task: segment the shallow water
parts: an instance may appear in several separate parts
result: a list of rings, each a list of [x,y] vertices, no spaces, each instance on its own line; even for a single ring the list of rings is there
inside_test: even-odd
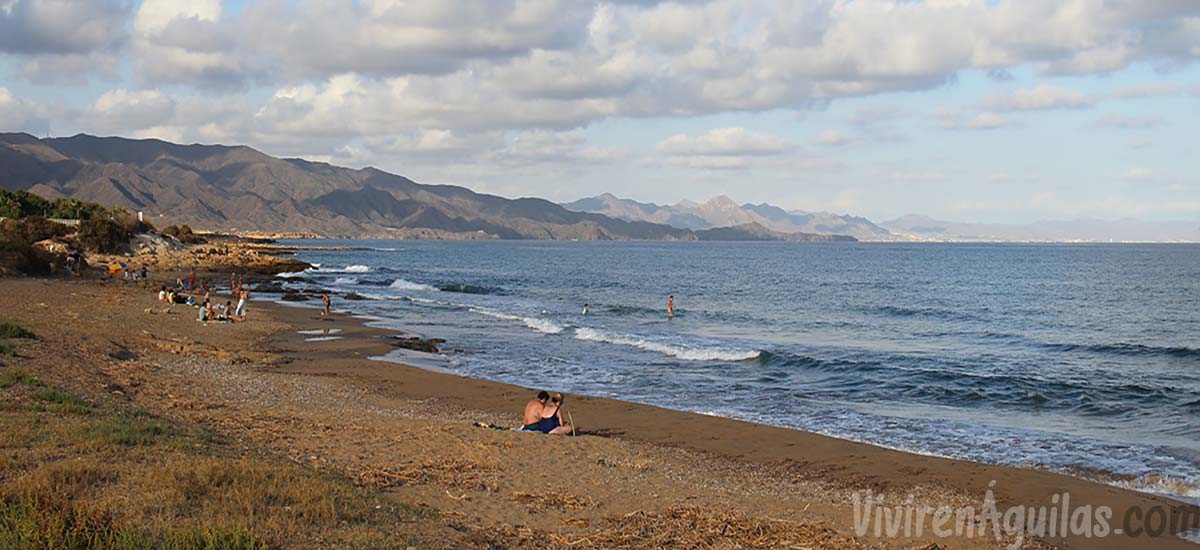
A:
[[[301,251],[299,257],[321,267],[287,278],[289,285],[352,291],[370,300],[337,304],[382,319],[378,324],[448,339],[448,368],[463,375],[622,399],[797,428],[922,453],[1010,465],[1040,467],[1170,495],[1200,495],[1200,245],[999,245],[784,243],[435,242],[346,241],[375,250]],[[666,319],[666,298],[675,294],[676,317]]]

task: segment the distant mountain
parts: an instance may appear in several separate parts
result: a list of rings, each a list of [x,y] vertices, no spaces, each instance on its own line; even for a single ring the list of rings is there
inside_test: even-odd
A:
[[[1132,219],[1106,220],[1041,221],[1025,224],[989,224],[950,222],[917,215],[908,215],[879,224],[895,233],[912,237],[917,240],[941,241],[1020,242],[1200,242],[1200,221],[1190,222],[1155,222]]]
[[[781,233],[829,234],[852,236],[861,240],[895,240],[894,236],[887,230],[864,218],[820,212],[816,213],[789,211],[765,203],[756,205],[750,204],[739,205],[727,196],[719,196],[704,203],[685,201],[669,206],[646,203],[616,197],[610,194],[597,196],[563,204],[569,210],[602,214],[620,219],[668,224],[677,227],[698,230],[756,224],[766,229]]]
[[[357,170],[297,159],[279,159],[245,146],[180,145],[158,140],[141,140],[83,135],[45,140],[21,133],[0,134],[0,185],[9,190],[28,190],[47,197],[69,197],[146,212],[151,221],[175,224],[186,223],[197,229],[317,234],[326,236],[383,237],[555,239],[643,239],[696,240],[693,232],[663,224],[616,219],[602,215],[572,211],[548,201],[534,198],[510,199],[477,193],[462,187],[419,184],[403,177],[372,168]]]
[[[845,235],[815,234],[809,233],[788,233],[773,231],[755,222],[732,226],[699,230],[695,232],[699,240],[704,241],[775,241],[808,242],[816,241],[823,242],[857,242],[856,238]]]

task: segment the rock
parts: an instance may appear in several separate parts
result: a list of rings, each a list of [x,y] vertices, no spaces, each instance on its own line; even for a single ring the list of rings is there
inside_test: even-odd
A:
[[[437,338],[427,339],[423,339],[419,337],[411,337],[395,336],[391,343],[395,346],[400,348],[427,353],[439,353],[438,345],[442,344],[446,340]]]
[[[344,299],[348,300],[357,301],[367,300],[368,298],[363,297],[363,296],[353,292],[351,292],[344,295]]]
[[[294,292],[286,292],[280,299],[284,301],[295,302],[306,301],[310,298],[302,294]]]

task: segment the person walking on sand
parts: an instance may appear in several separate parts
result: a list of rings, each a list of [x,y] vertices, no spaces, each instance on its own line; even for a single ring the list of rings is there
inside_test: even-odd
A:
[[[667,307],[668,319],[670,319],[674,317],[675,310],[674,303],[673,295],[669,295],[667,303]]]
[[[549,393],[545,391],[540,391],[537,395],[526,404],[523,417],[522,428],[523,431],[540,431],[539,424],[541,416],[546,404],[550,397]]]
[[[562,419],[562,405],[565,397],[560,393],[555,393],[550,400],[549,406],[544,407],[541,413],[537,426],[538,430],[544,433],[552,435],[570,435],[573,431],[573,427],[564,423]]]
[[[331,298],[327,292],[322,294],[322,298],[324,306],[322,316],[328,318],[330,315]]]

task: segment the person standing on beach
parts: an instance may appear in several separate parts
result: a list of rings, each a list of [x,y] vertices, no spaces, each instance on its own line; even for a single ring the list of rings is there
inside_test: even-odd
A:
[[[187,280],[187,289],[190,290],[195,287],[196,279],[196,274],[194,266],[190,271],[189,277]]]
[[[331,298],[327,292],[322,294],[322,298],[324,306],[322,316],[328,318],[330,315]]]
[[[673,294],[668,297],[667,305],[668,319],[674,318],[674,311],[675,311]]]

